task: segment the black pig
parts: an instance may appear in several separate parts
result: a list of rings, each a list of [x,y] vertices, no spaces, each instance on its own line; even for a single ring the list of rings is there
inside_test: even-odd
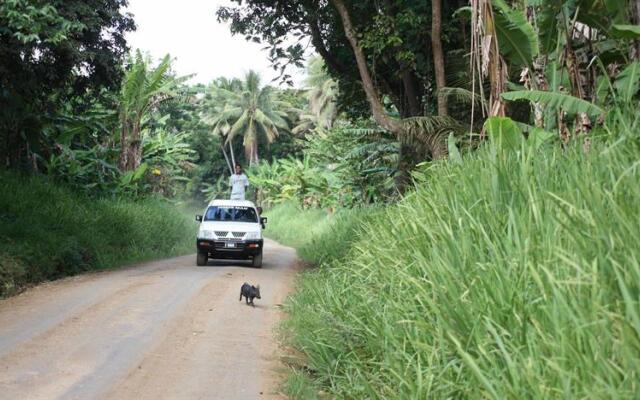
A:
[[[245,282],[241,288],[239,301],[241,301],[243,296],[245,296],[246,304],[250,304],[254,306],[253,300],[256,298],[261,299],[260,292],[260,286],[254,286],[249,284]]]

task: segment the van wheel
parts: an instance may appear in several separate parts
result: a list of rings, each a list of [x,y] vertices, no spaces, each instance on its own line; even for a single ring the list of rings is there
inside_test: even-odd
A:
[[[208,254],[206,253],[198,252],[197,255],[197,266],[204,266],[207,264],[208,258]]]
[[[253,267],[256,268],[261,268],[262,266],[262,251],[261,253],[253,257],[252,264]]]

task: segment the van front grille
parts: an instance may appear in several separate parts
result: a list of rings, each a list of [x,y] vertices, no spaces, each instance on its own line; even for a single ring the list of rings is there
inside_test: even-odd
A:
[[[234,242],[234,247],[227,247],[228,242],[217,242],[215,243],[214,244],[214,248],[217,250],[237,251],[241,251],[244,250],[244,243],[242,242]]]
[[[245,236],[246,232],[232,232],[234,238],[243,238]]]
[[[228,235],[228,231],[214,231],[215,235],[218,237],[226,237]]]

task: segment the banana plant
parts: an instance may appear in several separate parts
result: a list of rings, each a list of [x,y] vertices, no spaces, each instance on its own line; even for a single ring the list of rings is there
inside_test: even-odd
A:
[[[149,166],[150,173],[146,174],[146,182],[149,186],[149,190],[169,197],[174,196],[181,186],[183,184],[189,180],[188,174],[195,168],[194,160],[196,153],[187,142],[188,133],[184,132],[180,133],[175,133],[162,129],[152,133],[145,134],[142,145],[143,163]]]
[[[570,136],[569,126],[573,124],[575,136],[587,134],[597,121],[601,121],[611,107],[618,107],[621,102],[632,102],[638,90],[634,88],[636,68],[629,61],[629,44],[640,38],[640,31],[628,22],[631,18],[625,1],[601,0],[526,0],[515,8],[503,0],[472,0],[472,15],[476,31],[473,38],[472,55],[474,70],[481,79],[488,76],[491,84],[490,106],[484,110],[490,115],[504,115],[504,102],[523,100],[531,102],[534,112],[536,128],[559,129],[564,138]],[[504,88],[518,86],[506,81],[517,74],[525,89],[507,92]],[[621,65],[623,73],[616,72],[612,81],[612,73]],[[494,99],[499,92],[500,104]],[[585,144],[589,139],[585,136]]]
[[[178,95],[175,89],[177,85],[187,80],[189,76],[176,78],[170,73],[171,61],[169,54],[165,56],[156,68],[150,69],[148,62],[138,50],[125,76],[120,95],[119,116],[121,125],[120,134],[120,140],[121,152],[119,164],[122,171],[132,171],[138,168],[142,159],[142,133],[145,127],[145,122],[149,122],[149,114],[157,105]]]
[[[520,151],[523,149],[536,151],[541,146],[554,138],[555,134],[539,128],[532,128],[528,130],[528,134],[525,140],[524,132],[518,123],[507,117],[490,117],[485,123],[485,130],[492,145],[496,149],[500,151]]]

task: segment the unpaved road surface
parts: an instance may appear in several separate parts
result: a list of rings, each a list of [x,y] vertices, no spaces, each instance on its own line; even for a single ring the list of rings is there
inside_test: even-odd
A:
[[[38,286],[18,296],[0,301],[0,399],[230,399],[276,399],[278,386],[278,351],[273,330],[282,315],[280,306],[292,285],[296,260],[294,250],[266,239],[263,269],[256,269],[237,263],[210,263],[205,267],[195,267],[195,255],[158,261],[116,271],[84,275]],[[262,300],[255,300],[255,309],[238,300],[240,287],[244,281],[261,285]]]

